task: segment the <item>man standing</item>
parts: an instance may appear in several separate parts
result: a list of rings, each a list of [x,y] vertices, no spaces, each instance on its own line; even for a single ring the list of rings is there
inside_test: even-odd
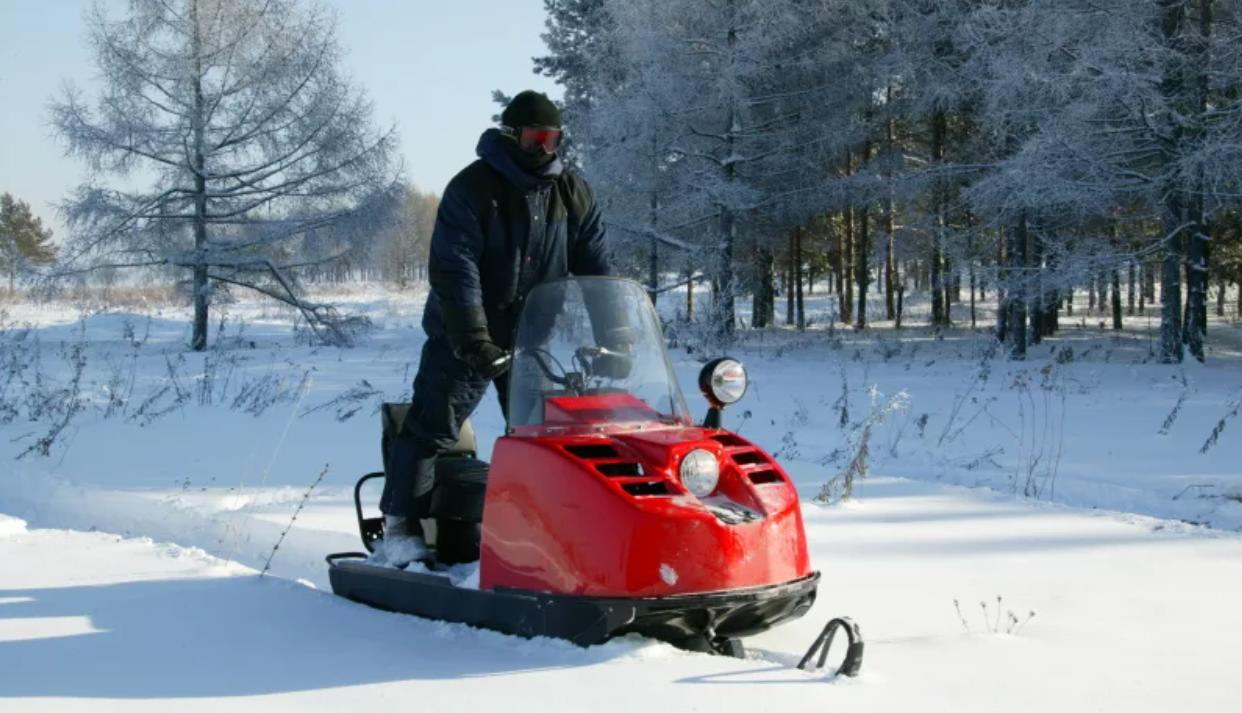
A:
[[[516,95],[501,114],[501,126],[484,131],[475,150],[479,158],[455,176],[445,189],[436,219],[429,260],[430,290],[422,325],[427,335],[415,379],[412,406],[387,454],[385,487],[381,502],[385,532],[375,557],[398,567],[427,555],[418,519],[428,516],[437,455],[455,445],[463,422],[475,410],[490,381],[495,383],[503,411],[507,411],[507,377],[514,329],[526,294],[539,283],[569,275],[607,275],[610,271],[603,223],[589,187],[583,177],[565,167],[557,153],[562,135],[560,110],[543,94],[527,90]]]

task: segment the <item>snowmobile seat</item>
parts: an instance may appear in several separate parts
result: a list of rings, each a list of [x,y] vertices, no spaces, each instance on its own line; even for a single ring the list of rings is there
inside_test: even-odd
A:
[[[411,406],[411,403],[383,403],[381,408],[382,422],[382,451],[386,457],[389,442],[398,433]],[[444,453],[444,457],[459,456],[471,458],[476,457],[477,443],[473,427],[467,418],[459,430],[459,436],[456,444],[449,450]]]
[[[436,462],[435,485],[431,495],[430,520],[422,525],[428,544],[434,544],[439,562],[450,564],[477,560],[480,545],[482,516],[489,464],[476,458],[477,443],[472,425],[467,418],[460,429],[457,443],[449,450],[439,456]],[[382,452],[386,461],[389,444],[399,431],[411,404],[407,403],[384,403],[382,407]]]

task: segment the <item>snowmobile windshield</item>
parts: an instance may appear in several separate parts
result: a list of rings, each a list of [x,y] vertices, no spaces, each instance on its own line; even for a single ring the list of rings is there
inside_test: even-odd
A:
[[[662,331],[653,307],[643,287],[630,280],[601,277],[577,277],[547,282],[534,288],[525,301],[516,335],[514,360],[510,376],[508,405],[510,426],[590,426],[642,422],[688,425],[692,421],[666,354]]]

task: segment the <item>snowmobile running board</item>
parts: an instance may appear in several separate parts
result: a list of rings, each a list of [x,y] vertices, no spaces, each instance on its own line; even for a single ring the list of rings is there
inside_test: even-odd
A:
[[[819,572],[782,584],[708,593],[652,597],[615,598],[552,594],[515,589],[478,590],[454,586],[448,577],[370,565],[362,553],[340,553],[327,556],[331,586],[336,594],[379,609],[480,627],[523,637],[545,636],[567,640],[581,646],[590,646],[630,632],[662,640],[683,648],[743,657],[744,651],[738,637],[761,632],[776,624],[802,615],[814,603]],[[830,645],[833,632],[826,630],[815,643]],[[856,641],[857,627],[850,632],[851,645]],[[851,666],[843,666],[841,672],[850,675]],[[861,638],[856,653],[861,659]]]

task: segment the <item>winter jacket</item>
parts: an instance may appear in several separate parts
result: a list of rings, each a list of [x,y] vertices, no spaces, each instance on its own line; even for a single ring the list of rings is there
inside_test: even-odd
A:
[[[587,182],[577,173],[564,167],[558,157],[535,175],[518,165],[504,142],[511,141],[496,129],[487,129],[478,141],[476,160],[451,179],[441,199],[431,243],[429,269],[431,286],[422,325],[430,338],[446,336],[445,313],[482,306],[493,343],[510,348],[524,298],[535,285],[568,275],[610,275],[610,262],[605,249],[605,228]]]

